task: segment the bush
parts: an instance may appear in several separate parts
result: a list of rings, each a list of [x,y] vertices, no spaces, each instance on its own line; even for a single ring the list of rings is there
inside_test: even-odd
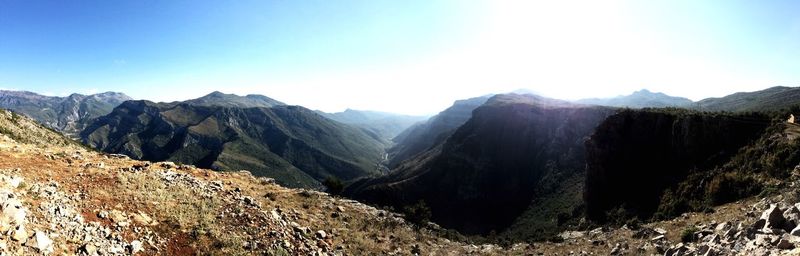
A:
[[[707,188],[707,197],[713,205],[718,205],[731,202],[750,196],[757,194],[763,190],[760,183],[751,176],[738,172],[729,172],[714,177],[709,184]]]
[[[681,234],[681,241],[685,243],[694,242],[695,240],[695,233],[699,231],[698,230],[696,227],[690,227],[685,229],[684,229]]]
[[[326,191],[330,194],[335,195],[340,195],[343,190],[344,186],[343,182],[336,177],[330,176],[323,181],[323,185],[326,187]]]
[[[758,195],[758,197],[765,197],[777,194],[780,192],[780,188],[776,186],[772,185],[768,186],[766,186]]]
[[[550,237],[546,240],[552,243],[562,243],[566,240],[564,238],[558,235],[554,235]]]
[[[656,220],[661,220],[673,218],[688,210],[689,210],[689,204],[686,197],[681,196],[677,193],[670,189],[666,189],[661,197],[659,205],[656,212],[652,218]]]
[[[636,230],[637,230],[641,228],[641,221],[636,217],[630,219],[624,224],[627,225],[629,229]]]
[[[415,224],[420,225],[424,225],[428,223],[432,214],[430,209],[424,201],[420,200],[415,204],[403,207],[403,213],[408,221]]]
[[[569,214],[565,212],[561,212],[557,214],[557,226],[561,226],[565,224],[572,216]]]

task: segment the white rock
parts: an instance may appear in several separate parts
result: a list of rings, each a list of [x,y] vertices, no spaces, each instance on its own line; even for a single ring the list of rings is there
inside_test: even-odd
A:
[[[274,220],[278,220],[278,221],[282,220],[282,219],[280,215],[277,211],[273,210],[271,211],[271,215]]]
[[[91,243],[88,243],[84,245],[82,249],[88,255],[96,255],[97,253],[97,247]]]
[[[26,210],[18,199],[14,198],[10,198],[2,203],[2,214],[0,217],[0,224],[11,224],[9,225],[18,224],[24,224],[26,215]]]
[[[139,240],[135,240],[131,242],[130,247],[131,254],[135,254],[143,250],[142,242],[139,241]]]
[[[150,226],[155,224],[151,217],[145,213],[139,212],[138,214],[134,214],[133,216],[133,220],[138,223],[145,226]]]
[[[320,239],[325,239],[327,236],[326,232],[324,230],[320,230],[316,232],[316,237]]]
[[[53,252],[53,242],[44,232],[40,231],[36,231],[34,236],[34,240],[32,241],[28,241],[28,243],[33,243],[29,246],[36,248],[39,252],[45,253],[43,254],[48,254]]]
[[[584,232],[578,231],[563,231],[559,236],[566,240],[570,239],[574,239],[583,237],[585,234]]]
[[[28,238],[28,234],[24,227],[25,226],[19,225],[13,231],[12,235],[12,239],[21,243],[22,243],[26,242]]]
[[[719,223],[716,227],[715,230],[721,232],[730,228],[730,226],[731,226],[729,222],[721,222],[723,223]]]
[[[24,181],[23,178],[15,176],[16,177],[13,177],[8,181],[9,185],[13,188],[18,188],[20,184]]]
[[[125,251],[124,250],[121,246],[117,245],[112,245],[108,250],[109,253],[114,254],[121,254]]]

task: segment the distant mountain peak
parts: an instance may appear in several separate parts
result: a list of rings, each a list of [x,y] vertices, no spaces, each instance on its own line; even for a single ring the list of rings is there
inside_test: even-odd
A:
[[[510,93],[519,94],[525,94],[536,95],[540,95],[541,93],[534,91],[533,90],[524,88],[520,88],[510,92]]]
[[[634,92],[633,94],[660,94],[658,93],[654,93],[647,89],[641,89],[639,90]]]
[[[641,89],[629,95],[613,97],[614,98],[594,98],[577,100],[576,103],[598,105],[618,107],[644,108],[651,107],[690,107],[694,102],[686,98],[672,96],[659,92],[653,92],[647,89]]]
[[[233,94],[228,94],[218,91],[214,91],[210,93],[198,98],[198,99],[209,98],[218,98],[228,96],[237,96]]]
[[[195,99],[186,101],[185,103],[193,105],[206,106],[240,107],[271,107],[281,105],[287,105],[284,103],[273,99],[266,96],[253,94],[242,96],[234,94],[228,94],[218,91],[214,91],[206,95]]]

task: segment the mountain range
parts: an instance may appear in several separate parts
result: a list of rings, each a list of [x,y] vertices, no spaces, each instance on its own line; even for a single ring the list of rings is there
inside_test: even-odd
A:
[[[125,94],[113,92],[108,92],[90,95],[72,94],[66,97],[57,97],[45,96],[25,91],[0,91],[0,108],[8,109],[20,113],[27,115],[39,122],[51,128],[74,137],[93,119],[110,113],[112,109],[123,102],[132,99]]]
[[[173,161],[218,170],[248,170],[258,176],[274,177],[279,183],[294,187],[320,188],[320,182],[330,177],[346,180],[377,173],[386,142],[357,128],[328,119],[315,112],[302,107],[284,105],[265,97],[224,95],[216,92],[200,98],[183,102],[159,103],[144,101],[128,101],[114,109],[112,113],[96,120],[81,133],[81,138],[86,144],[107,152],[126,154],[133,158],[155,161]]]
[[[4,227],[2,251],[15,255],[75,254],[80,255],[311,255],[568,255],[578,253],[585,255],[795,255],[799,227],[796,166],[800,161],[800,126],[781,119],[789,113],[707,112],[682,109],[622,109],[577,104],[530,95],[496,95],[474,110],[470,118],[439,144],[402,164],[395,172],[360,180],[348,189],[369,188],[404,202],[419,199],[413,206],[377,208],[322,192],[282,187],[271,178],[254,176],[248,171],[222,172],[169,162],[145,162],[92,150],[19,113],[0,109],[0,186],[5,196],[0,197],[0,227]],[[211,111],[279,111],[296,106],[242,107],[127,101],[114,110],[127,111],[137,104],[180,109],[190,106]],[[426,215],[448,226],[473,218],[458,228],[470,231],[492,228],[487,234],[465,236],[427,221]],[[514,211],[520,214],[506,229],[500,229]],[[381,182],[405,175],[396,183]],[[587,168],[577,166],[583,160]]]
[[[0,92],[0,105],[36,120],[103,152],[123,154],[138,160],[175,162],[220,171],[247,170],[255,176],[274,178],[277,183],[288,187],[318,189],[399,211],[422,226],[429,219],[447,229],[496,241],[526,241],[550,239],[561,231],[595,225],[612,225],[670,219],[688,211],[699,211],[769,191],[774,181],[787,177],[786,170],[800,163],[800,148],[793,140],[792,126],[785,124],[785,117],[800,110],[800,88],[774,87],[760,91],[740,93],[697,101],[644,90],[609,99],[587,99],[570,102],[528,94],[498,94],[458,100],[452,106],[429,118],[350,109],[337,113],[326,113],[286,104],[262,95],[241,96],[216,92],[196,99],[164,103],[130,99],[122,93],[49,97],[26,92]]]
[[[637,91],[629,95],[610,98],[599,98],[583,99],[575,101],[575,103],[618,107],[641,108],[659,108],[670,107],[691,109],[701,111],[708,111],[712,112],[719,111],[737,112],[758,111],[777,111],[795,106],[800,104],[800,87],[791,87],[777,86],[762,90],[751,92],[740,92],[717,98],[707,98],[694,102],[686,98],[670,96],[662,93],[656,93],[645,90]]]
[[[695,108],[705,111],[729,111],[733,112],[756,111],[774,111],[783,109],[787,109],[793,106],[800,104],[800,87],[790,87],[778,86],[763,90],[751,92],[742,92],[736,93],[720,98],[706,98],[695,103]]]
[[[620,107],[639,108],[654,107],[652,108],[671,107],[693,107],[694,102],[686,98],[670,96],[663,93],[655,93],[645,89],[644,89],[625,96],[621,96],[610,98],[599,98],[583,99],[575,101],[576,103]]]

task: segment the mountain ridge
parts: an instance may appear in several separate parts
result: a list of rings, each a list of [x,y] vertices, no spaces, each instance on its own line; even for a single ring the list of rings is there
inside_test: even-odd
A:
[[[447,137],[453,131],[467,121],[472,115],[472,111],[487,101],[492,95],[485,95],[483,96],[455,101],[451,106],[425,121],[416,123],[405,130],[391,140],[396,144],[387,151],[389,160],[388,165],[391,168],[397,167],[402,162],[428,149]]]
[[[80,135],[84,142],[106,152],[126,154],[134,158],[158,161],[168,160],[222,170],[234,170],[247,169],[259,176],[272,176],[282,184],[295,187],[306,187],[321,188],[320,182],[330,177],[346,180],[375,173],[383,151],[384,142],[379,141],[355,128],[331,121],[310,110],[298,106],[280,105],[269,107],[249,107],[245,108],[204,101],[198,106],[194,100],[181,103],[157,103],[146,101],[126,101],[108,115],[97,119]]]
[[[670,96],[660,92],[651,92],[646,89],[640,89],[642,90],[636,91],[629,95],[620,96],[609,98],[592,98],[576,100],[575,103],[599,105],[618,107],[645,108],[646,107],[690,107],[694,102],[686,98],[680,97]]]
[[[778,111],[783,110],[800,105],[800,87],[775,86],[760,90],[748,92],[738,92],[720,97],[712,97],[703,99],[696,101],[692,101],[686,98],[667,95],[663,93],[653,93],[646,89],[639,90],[629,95],[609,98],[597,98],[581,99],[573,102],[577,103],[619,107],[644,108],[660,108],[671,107],[713,112],[725,111],[732,112],[749,112],[756,111],[761,112]]]
[[[107,92],[89,95],[86,95],[74,93],[65,97],[46,96],[26,91],[16,91],[0,90],[0,108],[4,108],[29,116],[47,126],[74,137],[93,119],[111,112],[112,109],[123,102],[132,99],[125,94],[116,92]]]

